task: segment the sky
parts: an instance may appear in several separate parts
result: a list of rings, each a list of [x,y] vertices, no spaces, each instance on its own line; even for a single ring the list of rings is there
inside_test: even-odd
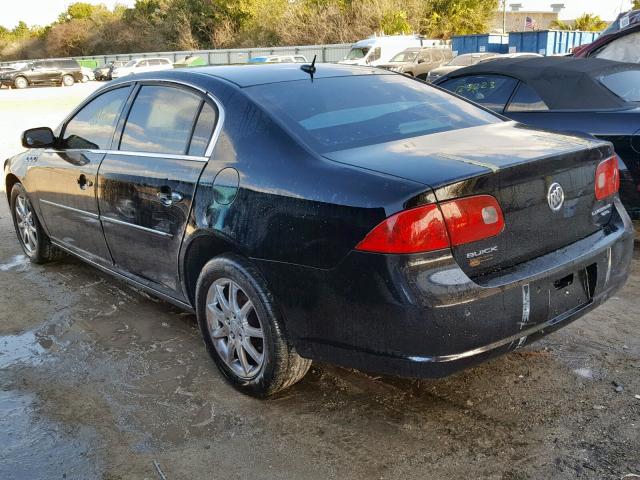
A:
[[[11,28],[17,25],[18,21],[23,20],[29,25],[46,25],[57,19],[58,14],[65,10],[75,0],[2,0],[3,5],[0,9],[0,25]],[[593,13],[599,15],[606,20],[613,20],[619,12],[628,10],[631,5],[631,0],[507,0],[507,4],[516,3],[521,3],[524,10],[545,10],[550,11],[550,3],[564,3],[566,8],[560,14],[560,19],[572,19],[584,13]],[[103,3],[111,8],[117,3],[132,6],[136,0],[83,0],[94,4]]]

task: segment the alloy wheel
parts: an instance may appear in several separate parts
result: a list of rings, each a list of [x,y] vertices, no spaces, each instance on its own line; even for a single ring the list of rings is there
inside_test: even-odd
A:
[[[251,379],[258,375],[264,363],[265,357],[265,350],[264,331],[260,319],[252,302],[239,285],[229,278],[219,278],[211,285],[208,291],[206,301],[206,316],[209,334],[213,344],[220,358],[233,373],[245,380]]]
[[[22,195],[17,195],[15,203],[15,209],[16,221],[18,228],[20,238],[25,248],[30,255],[34,254],[36,251],[38,243],[38,235],[33,212],[29,200]]]

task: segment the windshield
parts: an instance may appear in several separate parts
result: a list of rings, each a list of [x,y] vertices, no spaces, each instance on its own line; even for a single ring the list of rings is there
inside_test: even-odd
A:
[[[136,60],[132,60],[123,65],[125,66],[123,67],[132,67],[136,65],[137,61]]]
[[[357,60],[365,57],[368,52],[369,52],[370,48],[368,47],[357,48],[353,47],[349,52],[345,58],[345,60]]]
[[[461,55],[459,56],[454,58],[448,65],[453,66],[469,66],[474,64],[474,58],[470,55]]]
[[[405,51],[398,54],[391,59],[390,62],[406,62],[413,63],[417,57],[418,53],[417,51]]]
[[[320,153],[330,152],[485,124],[501,122],[499,118],[467,102],[420,82],[397,75],[378,74],[316,79],[312,82],[305,80],[288,82],[285,87],[280,83],[259,85],[247,88],[247,93],[260,105],[280,120],[314,150]]]
[[[599,80],[604,86],[616,95],[626,101],[633,102],[640,102],[640,69],[628,70],[602,76]]]

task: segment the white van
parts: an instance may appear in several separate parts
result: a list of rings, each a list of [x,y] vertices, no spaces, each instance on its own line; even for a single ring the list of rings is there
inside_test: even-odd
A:
[[[112,78],[114,79],[123,77],[127,75],[134,74],[157,71],[172,69],[174,64],[167,58],[158,57],[156,58],[145,58],[133,59],[121,67],[114,68],[111,74]]]
[[[442,42],[439,40],[424,39],[418,35],[385,35],[379,36],[375,35],[364,40],[359,41],[352,46],[350,51],[339,63],[343,64],[364,65],[376,66],[388,63],[398,53],[408,48],[426,46],[436,46]]]

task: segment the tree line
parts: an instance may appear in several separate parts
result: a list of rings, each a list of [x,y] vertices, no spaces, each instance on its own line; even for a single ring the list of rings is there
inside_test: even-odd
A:
[[[53,57],[81,56],[148,51],[184,50],[340,43],[349,43],[366,37],[375,32],[393,34],[417,32],[432,38],[448,38],[453,34],[483,33],[489,31],[492,19],[498,8],[498,0],[137,0],[132,8],[118,5],[111,10],[105,6],[79,2],[71,4],[52,24],[45,26],[29,26],[24,20],[11,30],[0,26],[0,60]]]

